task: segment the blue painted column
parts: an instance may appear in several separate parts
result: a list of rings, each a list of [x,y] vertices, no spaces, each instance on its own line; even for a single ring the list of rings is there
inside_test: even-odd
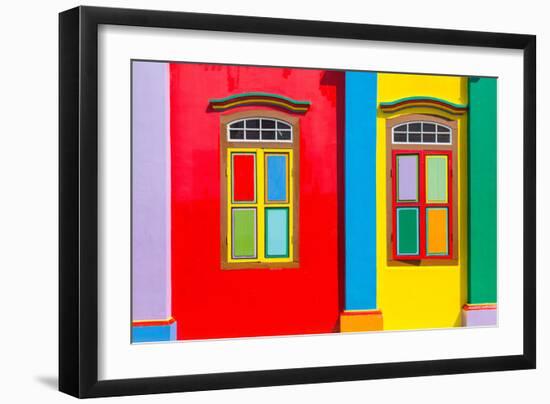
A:
[[[377,73],[367,72],[346,72],[345,139],[345,239],[346,252],[345,281],[345,310],[341,317],[341,331],[364,331],[380,329],[382,324],[381,313],[377,310],[376,293],[376,128],[377,102]]]

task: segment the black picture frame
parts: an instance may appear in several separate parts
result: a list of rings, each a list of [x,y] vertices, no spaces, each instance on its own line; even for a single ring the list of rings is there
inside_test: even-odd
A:
[[[525,369],[533,369],[536,365],[536,113],[536,36],[527,35],[313,21],[175,12],[87,7],[78,7],[59,14],[59,346],[59,390],[77,397],[96,397],[313,383]],[[523,106],[524,243],[523,280],[523,351],[522,355],[306,368],[98,381],[98,139],[98,28],[100,24],[301,36],[447,45],[456,45],[523,50],[524,71]]]

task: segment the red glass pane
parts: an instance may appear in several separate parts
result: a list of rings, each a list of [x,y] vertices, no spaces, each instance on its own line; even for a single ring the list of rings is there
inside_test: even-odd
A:
[[[232,156],[233,192],[233,202],[255,202],[255,154],[235,154]]]

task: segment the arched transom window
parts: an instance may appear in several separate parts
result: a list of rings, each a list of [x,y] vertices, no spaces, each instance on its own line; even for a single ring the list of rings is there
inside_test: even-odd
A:
[[[397,144],[452,144],[452,132],[450,127],[432,122],[426,122],[416,121],[402,124],[394,127],[392,137],[392,143]]]
[[[227,125],[227,137],[228,141],[236,142],[292,142],[293,136],[291,125],[281,120],[268,118],[248,118],[235,121]]]

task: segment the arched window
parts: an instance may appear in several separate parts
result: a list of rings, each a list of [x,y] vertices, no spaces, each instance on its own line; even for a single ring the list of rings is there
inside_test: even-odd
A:
[[[227,125],[227,135],[228,141],[234,141],[238,142],[242,141],[247,142],[292,142],[292,126],[288,123],[281,120],[268,118],[249,118],[245,119],[237,120]]]
[[[388,258],[394,261],[416,261],[429,263],[435,260],[445,260],[456,259],[458,246],[456,234],[457,224],[457,180],[453,174],[456,170],[458,130],[456,121],[447,120],[436,116],[415,114],[402,116],[387,120],[387,154],[388,177],[387,183],[388,207]]]
[[[452,131],[449,126],[427,121],[412,121],[392,127],[392,144],[452,144]]]
[[[275,111],[249,111],[222,116],[221,140],[222,176],[222,267],[227,269],[248,268],[274,268],[295,267],[298,263],[298,183],[299,154],[297,150],[299,134],[298,118]]]

